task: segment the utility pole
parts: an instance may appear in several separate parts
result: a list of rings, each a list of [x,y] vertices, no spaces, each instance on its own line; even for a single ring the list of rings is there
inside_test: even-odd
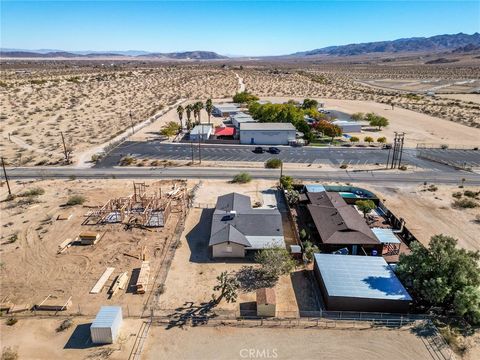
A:
[[[386,169],[388,169],[389,164],[390,160],[391,146],[388,150],[388,153],[386,165]]]
[[[68,165],[69,162],[69,157],[65,142],[63,132],[60,132],[62,140],[64,152],[65,160]]]
[[[399,133],[395,132],[394,139],[394,144],[392,157],[392,161],[390,167],[392,169],[396,168],[395,167],[395,164],[397,160],[398,144],[398,134]]]
[[[193,142],[191,142],[191,160],[193,166],[194,163],[194,151]]]
[[[134,134],[135,130],[134,131],[133,117],[132,112],[133,111],[129,110],[129,114],[132,130],[132,134]]]
[[[405,133],[401,133],[403,134],[399,135],[399,148],[400,154],[399,152],[398,169],[401,165],[401,162],[403,153],[404,139]]]
[[[280,172],[280,181],[282,179],[283,175],[283,161],[281,161]]]
[[[6,182],[8,190],[8,194],[11,195],[11,189],[9,183],[9,182],[6,171],[4,162],[4,158],[2,157],[1,156],[1,161],[4,174],[4,175]]]
[[[198,135],[198,142],[199,158],[199,164],[201,164],[201,139],[202,133],[199,134]],[[203,133],[203,125],[202,127],[202,131]]]

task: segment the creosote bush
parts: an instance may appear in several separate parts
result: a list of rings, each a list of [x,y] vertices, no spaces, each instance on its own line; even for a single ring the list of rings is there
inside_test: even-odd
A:
[[[265,168],[276,169],[276,168],[280,168],[282,164],[282,160],[275,158],[274,158],[267,160],[265,163]]]
[[[67,201],[66,205],[70,206],[79,205],[83,204],[86,200],[86,199],[84,196],[80,195],[72,195]]]
[[[243,172],[234,176],[233,180],[232,178],[232,183],[241,183],[241,184],[250,182],[252,179],[251,175],[249,173]]]

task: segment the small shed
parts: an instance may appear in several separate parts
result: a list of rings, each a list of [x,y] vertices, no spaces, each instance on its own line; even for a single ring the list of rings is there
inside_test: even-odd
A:
[[[276,317],[276,299],[275,292],[273,288],[261,288],[256,291],[257,315],[257,316],[262,317]]]
[[[119,332],[123,319],[122,314],[122,310],[120,306],[102,306],[97,314],[95,319],[92,324],[90,328],[91,338],[93,343],[98,344],[109,344],[114,343],[118,336]]]

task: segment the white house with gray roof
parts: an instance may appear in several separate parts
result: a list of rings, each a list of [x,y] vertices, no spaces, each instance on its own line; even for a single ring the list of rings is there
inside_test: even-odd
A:
[[[245,257],[246,252],[250,250],[258,250],[273,247],[285,247],[281,214],[277,209],[252,208],[251,205],[250,197],[236,193],[231,193],[218,197],[216,207],[213,214],[209,244],[213,258],[241,258]]]

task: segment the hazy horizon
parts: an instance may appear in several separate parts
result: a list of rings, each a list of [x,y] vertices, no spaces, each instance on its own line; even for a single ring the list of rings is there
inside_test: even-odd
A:
[[[219,2],[203,1],[145,1],[141,2],[121,1],[116,2],[100,1],[96,2],[80,1],[2,1],[1,24],[2,35],[1,48],[36,49],[58,49],[66,51],[125,51],[130,49],[152,52],[174,52],[198,50],[213,51],[223,55],[262,56],[271,55],[282,55],[335,45],[388,40],[411,37],[427,37],[441,34],[472,33],[480,31],[480,3],[476,1],[355,1],[304,2],[234,1]]]

